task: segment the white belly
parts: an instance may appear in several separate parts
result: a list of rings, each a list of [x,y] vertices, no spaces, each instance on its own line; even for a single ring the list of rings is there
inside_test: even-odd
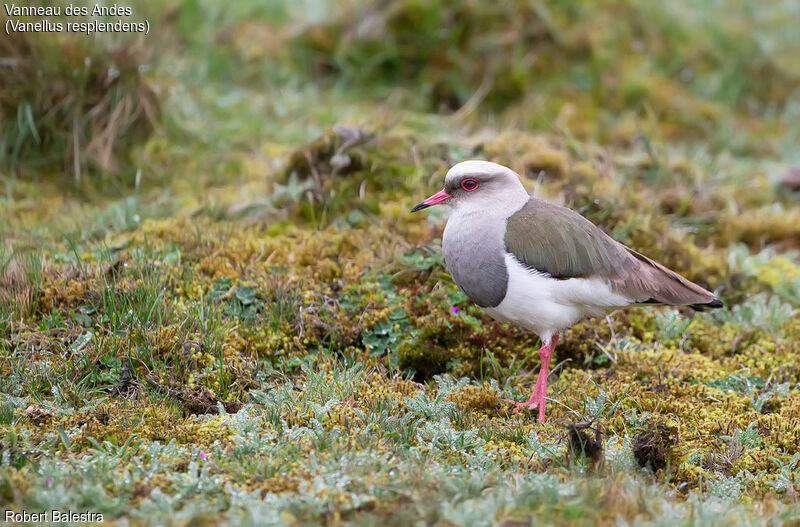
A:
[[[505,258],[509,275],[508,287],[505,297],[501,303],[495,307],[483,308],[490,316],[500,321],[513,323],[531,331],[540,336],[543,341],[549,342],[553,335],[570,327],[584,318],[603,315],[617,308],[629,305],[631,300],[614,293],[609,286],[600,279],[586,278],[577,278],[562,280],[552,279],[545,274],[530,270],[519,263],[513,255],[506,253]]]

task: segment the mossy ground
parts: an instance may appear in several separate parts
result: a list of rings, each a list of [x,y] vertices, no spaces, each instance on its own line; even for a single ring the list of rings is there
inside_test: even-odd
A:
[[[33,165],[4,170],[0,200],[0,498],[6,508],[91,510],[138,524],[356,524],[755,525],[799,522],[800,458],[800,209],[797,196],[778,182],[800,159],[800,66],[791,3],[655,4],[623,0],[595,7],[549,2],[509,2],[487,12],[483,2],[400,2],[222,4],[141,2],[134,8],[158,28],[139,45],[156,50],[142,79],[159,100],[160,120],[147,140],[138,139],[110,186],[100,170],[63,191],[76,178]],[[536,425],[534,413],[511,414],[504,398],[527,398],[538,374],[537,337],[492,321],[458,291],[443,266],[439,245],[445,217],[437,210],[410,216],[408,208],[438,189],[449,165],[473,156],[498,161],[522,174],[531,192],[576,209],[618,239],[719,293],[727,307],[711,315],[644,307],[581,323],[562,337],[550,382],[547,425]]]

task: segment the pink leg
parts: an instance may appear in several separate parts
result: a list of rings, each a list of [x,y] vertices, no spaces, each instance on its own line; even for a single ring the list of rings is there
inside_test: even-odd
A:
[[[521,408],[527,408],[531,410],[538,406],[539,410],[538,417],[538,423],[545,423],[545,400],[550,363],[559,338],[556,333],[548,344],[543,343],[539,351],[539,355],[542,362],[537,381],[529,400],[523,403],[518,403],[514,401],[508,401],[514,403],[514,413],[518,412]]]

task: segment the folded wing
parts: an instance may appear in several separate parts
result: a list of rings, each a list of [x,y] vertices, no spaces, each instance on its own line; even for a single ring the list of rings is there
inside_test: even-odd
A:
[[[599,278],[609,284],[613,291],[635,303],[687,305],[697,309],[721,307],[722,303],[714,294],[641,254],[614,240],[585,218],[572,210],[532,197],[524,207],[508,218],[504,239],[507,251],[514,255],[520,263],[556,279],[587,278]]]

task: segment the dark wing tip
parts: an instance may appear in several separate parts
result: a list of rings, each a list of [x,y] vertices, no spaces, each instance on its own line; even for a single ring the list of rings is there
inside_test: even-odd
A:
[[[651,297],[645,300],[637,301],[634,303],[641,304],[662,304],[662,302]]]
[[[707,309],[711,309],[722,308],[724,305],[722,301],[719,298],[715,297],[712,301],[705,303],[697,304],[693,304],[689,306],[691,308],[697,311],[704,311]]]

